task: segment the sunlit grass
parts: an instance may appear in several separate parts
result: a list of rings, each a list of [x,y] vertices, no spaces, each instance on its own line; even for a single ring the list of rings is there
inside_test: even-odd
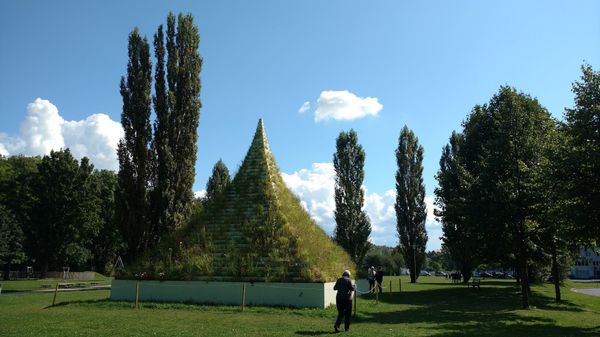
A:
[[[484,280],[480,289],[469,289],[463,285],[454,285],[442,278],[420,277],[418,284],[410,284],[406,278],[402,278],[402,292],[398,293],[398,277],[385,277],[383,283],[387,288],[391,279],[394,292],[381,294],[377,300],[372,295],[358,299],[358,313],[348,336],[549,336],[600,336],[600,298],[570,292],[569,288],[580,287],[568,281],[562,289],[564,302],[556,305],[553,300],[553,285],[533,285],[532,309],[522,311],[518,289],[511,280]],[[56,307],[50,307],[53,294],[15,295],[0,295],[1,336],[236,336],[318,336],[331,334],[336,313],[333,307],[325,309],[307,309],[256,307],[247,307],[243,313],[238,306],[215,306],[171,303],[141,303],[141,309],[134,309],[131,302],[113,302],[108,300],[109,291],[59,293]]]

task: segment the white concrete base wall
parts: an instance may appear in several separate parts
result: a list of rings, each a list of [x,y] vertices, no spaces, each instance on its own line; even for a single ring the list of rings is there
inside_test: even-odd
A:
[[[295,283],[233,282],[187,281],[139,281],[139,297],[140,301],[185,302],[236,305],[241,305],[244,284],[246,288],[246,305],[260,305],[306,307],[324,308],[335,303],[336,293],[333,289],[334,283]],[[134,301],[136,294],[136,280],[113,280],[111,290],[111,300],[121,300]]]

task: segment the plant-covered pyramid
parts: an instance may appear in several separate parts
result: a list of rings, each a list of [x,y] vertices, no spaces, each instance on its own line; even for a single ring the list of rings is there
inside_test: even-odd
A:
[[[232,182],[224,192],[206,207],[201,227],[208,243],[207,251],[212,258],[212,273],[215,278],[230,279],[280,281],[315,281],[320,282],[334,280],[345,269],[355,269],[348,254],[331,239],[310,217],[301,205],[299,200],[287,187],[284,183],[268,145],[263,121],[259,120],[254,138],[245,158]]]

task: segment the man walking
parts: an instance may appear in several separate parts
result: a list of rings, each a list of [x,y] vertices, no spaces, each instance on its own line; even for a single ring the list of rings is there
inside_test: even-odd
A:
[[[355,287],[350,279],[350,271],[345,270],[342,275],[336,282],[333,289],[337,290],[336,301],[336,305],[338,313],[338,316],[334,326],[335,333],[339,332],[339,328],[343,318],[344,322],[345,331],[348,331],[350,327],[350,321],[352,310],[352,298]]]

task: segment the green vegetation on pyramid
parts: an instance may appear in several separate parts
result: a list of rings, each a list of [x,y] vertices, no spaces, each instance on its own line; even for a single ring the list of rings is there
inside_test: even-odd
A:
[[[336,279],[344,269],[355,269],[349,257],[310,217],[300,204],[300,202],[285,185],[269,148],[263,123],[259,120],[254,139],[242,164],[228,189],[224,192],[223,196],[207,207],[204,226],[211,246],[210,250],[213,260],[213,272],[215,276],[241,278],[288,281],[326,281]]]
[[[346,269],[355,272],[355,266],[347,253],[332,240],[311,218],[301,205],[299,200],[285,185],[269,148],[263,123],[260,119],[255,134],[247,154],[233,180],[222,194],[215,196],[210,202],[195,210],[189,225],[181,229],[172,237],[166,238],[138,264],[129,268],[121,274],[122,278],[141,277],[155,279],[275,281],[308,282],[320,282],[333,281]]]

